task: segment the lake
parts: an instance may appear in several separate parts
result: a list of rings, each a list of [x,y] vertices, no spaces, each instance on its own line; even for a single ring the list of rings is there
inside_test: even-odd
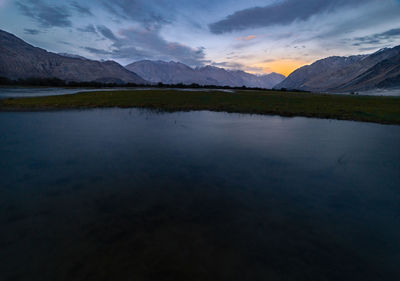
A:
[[[400,88],[391,88],[389,89],[375,89],[363,91],[356,91],[358,95],[362,95],[379,96],[400,96]],[[349,92],[344,92],[346,93],[341,93],[344,94],[349,94]]]
[[[27,97],[48,96],[61,95],[78,93],[83,91],[87,92],[100,91],[108,91],[111,89],[103,88],[73,88],[51,87],[6,87],[2,86],[4,87],[0,87],[0,99],[5,98],[14,98]],[[116,90],[119,89],[125,89],[123,88],[112,88]]]
[[[50,96],[57,95],[74,94],[80,92],[110,91],[111,90],[142,90],[161,89],[159,88],[145,88],[141,87],[135,88],[73,88],[51,87],[16,87],[2,86],[0,89],[0,99],[5,98],[33,97],[40,96]],[[356,93],[360,95],[383,96],[400,96],[400,87],[395,89],[378,89],[366,91]],[[228,89],[224,89],[188,88],[160,88],[166,90],[189,91],[217,91],[234,93],[235,90]],[[344,94],[348,95],[350,93],[346,92],[347,93],[332,93],[335,94]]]
[[[94,92],[101,91],[124,90],[144,90],[159,89],[157,88],[147,88],[143,87],[131,88],[73,88],[51,87],[14,87],[2,86],[0,89],[0,99],[9,98],[33,97],[44,96],[53,96],[58,95],[73,94],[81,92]],[[209,91],[234,92],[234,90],[224,89],[212,89],[198,88],[196,89],[184,88],[173,89],[179,91]],[[164,90],[172,90],[169,88],[161,88]]]
[[[204,111],[195,112],[161,113],[136,109],[94,109],[44,112],[0,112],[0,280],[241,280],[297,280],[361,280],[398,280],[400,272],[400,126],[319,119],[220,113]]]

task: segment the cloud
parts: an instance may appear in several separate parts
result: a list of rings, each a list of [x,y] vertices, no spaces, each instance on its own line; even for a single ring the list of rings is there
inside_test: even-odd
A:
[[[352,45],[356,46],[376,44],[381,44],[396,38],[400,38],[400,28],[394,28],[396,29],[391,29],[387,31],[380,33],[374,34],[370,36],[358,37],[357,37],[352,40],[357,41]]]
[[[249,36],[240,37],[236,38],[236,40],[243,41],[249,41],[254,39],[257,37],[254,35],[247,35]]]
[[[226,68],[231,69],[241,69],[245,68],[245,65],[241,64],[242,63],[232,62],[212,62],[211,64],[214,66]]]
[[[93,15],[91,11],[88,7],[84,6],[83,6],[77,2],[75,1],[74,0],[71,4],[72,7],[79,13],[85,15],[91,16]]]
[[[67,7],[63,6],[54,5],[50,5],[40,0],[27,0],[15,2],[21,11],[24,15],[33,19],[38,22],[41,26],[45,28],[56,27],[68,27],[72,26],[72,22],[70,20],[71,15]]]
[[[69,46],[75,46],[71,43],[63,40],[58,40],[57,42],[61,44],[63,44]]]
[[[98,55],[108,55],[113,58],[133,61],[142,59],[167,60],[173,60],[182,62],[191,66],[196,66],[203,65],[205,61],[205,57],[204,48],[194,48],[175,42],[170,42],[164,39],[160,34],[158,29],[135,28],[123,29],[118,33],[118,38],[107,26],[97,26],[97,31],[105,38],[109,39],[112,43],[110,51],[101,50],[90,47],[86,47],[85,50]]]
[[[266,59],[261,62],[265,63],[269,63],[274,62],[277,60],[275,59]]]
[[[110,29],[103,25],[98,25],[97,28],[98,32],[106,38],[114,42],[117,42],[119,40]]]
[[[106,0],[102,2],[104,7],[114,16],[118,19],[130,20],[141,23],[146,27],[159,27],[163,25],[171,22],[170,18],[173,18],[172,13],[169,12],[170,8],[167,1],[161,0],[155,0],[151,1],[145,0],[116,0],[110,1]]]
[[[241,63],[233,62],[212,62],[211,65],[215,66],[220,67],[231,70],[238,70],[250,72],[255,73],[263,73],[263,68],[259,67],[254,67],[246,65]]]
[[[291,0],[285,0],[263,7],[255,7],[242,10],[236,12],[219,21],[210,24],[209,27],[211,32],[217,34],[254,28],[265,27],[273,25],[285,25],[290,24],[296,21],[305,21],[315,15],[334,11],[340,8],[342,8],[361,5],[374,0]]]
[[[34,29],[24,29],[24,33],[27,34],[32,35],[36,35],[42,32],[38,31],[40,30]]]
[[[371,52],[369,51],[377,50],[377,48],[375,47],[362,47],[364,48],[359,48],[359,51],[366,52],[366,51]]]
[[[97,32],[94,26],[94,25],[91,24],[84,27],[80,28],[77,28],[78,31],[84,32],[93,33],[97,34]]]
[[[82,48],[89,52],[93,54],[100,55],[110,55],[113,53],[102,49],[99,49],[91,47],[84,47]]]

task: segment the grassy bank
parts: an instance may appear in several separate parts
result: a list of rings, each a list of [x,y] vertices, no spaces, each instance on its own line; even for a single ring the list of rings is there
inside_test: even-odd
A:
[[[355,96],[284,92],[266,91],[238,91],[230,93],[216,91],[198,92],[167,90],[153,90],[131,91],[116,91],[81,93],[72,95],[28,98],[17,98],[0,100],[0,110],[39,110],[72,109],[107,107],[118,107],[125,108],[132,107],[147,108],[168,111],[206,110],[258,114],[266,114],[286,116],[300,116],[362,121],[392,124],[400,124],[400,97],[394,97]]]

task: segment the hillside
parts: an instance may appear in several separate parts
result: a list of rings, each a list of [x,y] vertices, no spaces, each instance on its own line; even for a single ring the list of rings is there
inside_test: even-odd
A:
[[[386,78],[390,78],[394,75],[382,77],[382,73],[387,73],[400,64],[396,61],[391,60],[400,54],[400,45],[399,47],[383,49],[370,55],[361,55],[346,57],[330,57],[317,61],[313,64],[301,67],[288,76],[284,81],[275,86],[275,88],[280,88],[295,89],[313,91],[323,91],[334,92],[346,90],[357,90],[370,89],[382,85],[390,86],[398,83],[379,84]],[[383,62],[379,67],[379,73],[373,68]]]
[[[118,83],[127,83],[146,84],[147,82],[136,74],[126,69],[114,61],[98,62],[100,61],[87,60],[59,55],[31,45],[11,34],[4,31],[0,30],[0,77],[5,77],[9,79],[44,78],[58,78],[67,81],[89,82],[91,81],[102,82],[104,81]]]

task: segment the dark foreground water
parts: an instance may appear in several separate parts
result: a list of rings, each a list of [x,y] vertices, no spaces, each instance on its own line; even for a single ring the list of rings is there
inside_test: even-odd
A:
[[[399,280],[400,272],[400,127],[354,122],[203,112],[157,114],[142,110],[109,109],[87,111],[0,113],[0,280],[100,280],[161,280],[297,281],[352,280]]]

